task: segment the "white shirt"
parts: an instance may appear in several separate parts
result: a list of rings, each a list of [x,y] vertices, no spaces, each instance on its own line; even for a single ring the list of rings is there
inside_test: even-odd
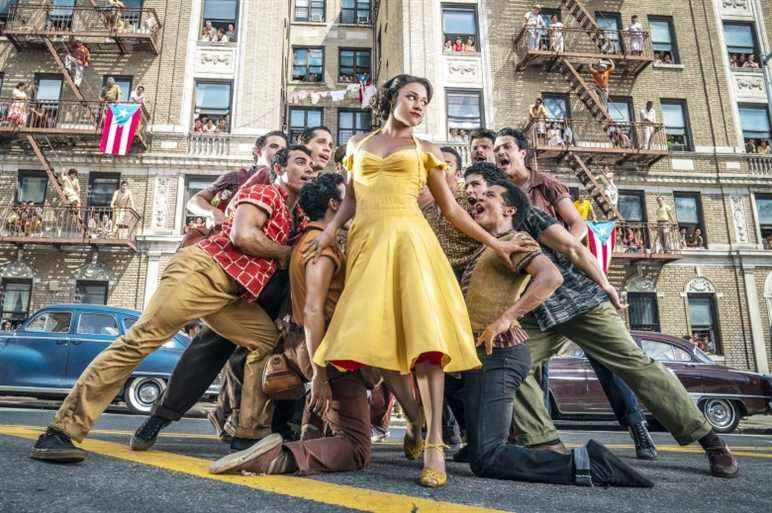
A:
[[[656,112],[653,106],[651,110],[646,110],[645,108],[641,109],[641,119],[644,121],[651,123],[656,123]]]
[[[530,27],[539,28],[547,27],[543,17],[539,14],[535,14],[532,12],[527,12],[524,17],[526,21],[526,25]]]

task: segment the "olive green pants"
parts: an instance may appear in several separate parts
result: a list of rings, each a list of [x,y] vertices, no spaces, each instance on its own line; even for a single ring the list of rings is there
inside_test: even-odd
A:
[[[540,368],[541,364],[556,354],[567,339],[579,346],[583,351],[620,376],[636,394],[641,402],[681,445],[690,444],[713,431],[707,421],[691,399],[686,390],[676,376],[644,353],[635,343],[621,317],[610,302],[606,302],[585,313],[545,331],[540,331],[536,325],[528,322],[522,324],[529,334],[528,345],[532,362],[529,375],[516,392],[514,421],[522,443],[529,445],[541,444],[559,439],[559,435],[545,407],[542,390],[534,376],[535,370]]]
[[[277,342],[277,330],[270,318],[260,307],[241,299],[239,287],[208,254],[196,246],[190,246],[177,253],[163,272],[158,287],[141,316],[124,336],[118,338],[86,368],[59,409],[50,426],[81,442],[103,411],[121,391],[130,375],[145,357],[164,344],[189,322],[196,319],[203,319],[215,332],[237,345],[248,348],[250,352],[245,366],[244,389],[241,400],[241,415],[236,437],[259,438],[270,433],[273,408],[270,400],[262,391],[261,383],[262,371]]]

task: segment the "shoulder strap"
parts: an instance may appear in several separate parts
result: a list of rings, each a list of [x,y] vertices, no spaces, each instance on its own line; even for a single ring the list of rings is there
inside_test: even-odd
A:
[[[360,141],[359,142],[354,149],[355,153],[359,151],[362,147],[365,142],[366,142],[378,133],[380,132],[380,127],[369,134]]]

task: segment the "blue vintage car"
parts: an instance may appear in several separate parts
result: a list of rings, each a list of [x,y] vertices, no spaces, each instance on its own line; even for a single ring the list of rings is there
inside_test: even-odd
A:
[[[38,311],[13,332],[0,332],[0,395],[31,396],[39,398],[61,398],[70,391],[78,377],[96,356],[113,342],[117,336],[124,334],[139,317],[141,313],[132,310],[101,305],[83,304],[62,304],[49,306]],[[154,402],[162,393],[175,366],[190,340],[185,334],[179,333],[146,358],[130,376],[117,400],[123,400],[131,411],[138,413],[148,413]],[[207,394],[216,393],[216,387],[212,387]]]

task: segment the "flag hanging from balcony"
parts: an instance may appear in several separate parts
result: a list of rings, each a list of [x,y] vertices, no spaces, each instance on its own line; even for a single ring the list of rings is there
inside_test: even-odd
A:
[[[616,221],[611,221],[591,222],[586,222],[588,229],[588,237],[589,249],[595,258],[600,268],[607,274],[608,269],[612,256],[613,250],[616,244]]]
[[[141,115],[140,104],[110,104],[106,110],[100,141],[100,153],[114,155],[126,155],[131,149],[135,133],[139,124]]]

